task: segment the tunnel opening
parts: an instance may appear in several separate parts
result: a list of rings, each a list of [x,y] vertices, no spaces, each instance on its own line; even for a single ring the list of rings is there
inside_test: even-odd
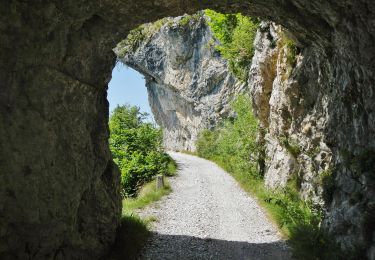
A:
[[[153,23],[142,25],[130,32],[128,38],[120,42],[114,50],[120,62],[140,72],[145,77],[149,100],[157,121],[164,129],[164,147],[170,150],[194,153],[196,149],[195,145],[201,132],[207,129],[215,130],[227,117],[231,125],[235,122],[236,114],[245,112],[247,118],[252,113],[249,97],[244,94],[252,57],[255,53],[253,45],[260,22],[238,14],[232,14],[224,15],[210,10],[211,19],[203,10],[195,14],[172,18],[164,18]],[[259,37],[266,39],[267,48],[274,49],[279,45],[285,46],[295,52],[294,46],[288,46],[284,42],[278,43],[277,30],[286,38],[280,27],[269,22],[262,24],[261,30],[265,33]],[[214,24],[222,21],[224,29],[218,28],[216,35],[228,30],[221,40],[227,42],[225,48],[227,54],[225,59],[218,49],[220,42],[215,36],[212,27],[209,23],[210,18]],[[275,253],[288,254],[281,249],[283,241],[270,246]],[[125,211],[129,210],[128,204],[133,205],[137,199],[129,199],[125,197],[124,202]],[[123,226],[131,229],[132,222],[125,216]],[[242,49],[240,62],[235,62],[236,57],[234,53]],[[236,100],[236,107],[241,107],[242,111],[232,111],[232,104]],[[181,242],[186,248],[190,248],[189,239]],[[121,248],[122,239],[118,239],[116,248]],[[232,42],[230,34],[234,32],[237,38]],[[249,151],[245,157],[258,157]],[[288,62],[293,64],[296,57],[289,58]],[[252,135],[252,143],[256,139],[255,131]],[[141,189],[135,197],[144,195]],[[253,250],[253,246],[250,242],[248,251]],[[126,237],[121,232],[117,237]],[[112,152],[117,163],[116,153]],[[231,50],[238,44],[237,50]],[[246,162],[252,166],[254,162]],[[244,172],[251,168],[243,168]],[[135,225],[143,230],[143,226]],[[236,96],[241,96],[239,101]],[[135,239],[135,244],[140,243]],[[255,126],[250,124],[250,128]]]
[[[207,11],[175,18],[164,18],[155,22],[142,25],[131,31],[127,39],[120,42],[114,50],[120,61],[137,70],[145,76],[150,101],[157,120],[164,129],[164,146],[172,150],[195,152],[200,133],[205,129],[211,129],[210,134],[217,132],[220,137],[226,130],[215,130],[225,119],[230,118],[229,122],[235,126],[236,111],[231,111],[234,97],[243,93],[250,93],[251,105],[246,110],[252,110],[259,121],[260,131],[256,133],[258,147],[256,153],[249,151],[246,157],[257,165],[238,170],[229,160],[218,157],[211,157],[198,150],[199,155],[215,161],[236,176],[237,171],[247,171],[252,172],[251,167],[258,167],[259,178],[264,178],[265,185],[275,194],[256,194],[265,202],[265,207],[272,211],[275,204],[284,219],[279,220],[282,229],[287,227],[284,221],[294,222],[295,226],[287,231],[292,237],[292,244],[299,240],[297,237],[314,230],[310,237],[325,242],[328,232],[319,230],[328,207],[324,206],[326,196],[331,190],[326,183],[332,183],[335,174],[332,170],[332,153],[316,124],[316,117],[323,117],[318,110],[323,106],[322,101],[324,84],[315,84],[323,78],[330,76],[328,71],[320,72],[318,67],[322,57],[326,58],[326,52],[318,46],[300,44],[292,34],[281,26],[271,22],[251,21],[240,15],[223,15],[213,11],[207,16]],[[313,254],[341,254],[339,249],[329,252],[332,248],[339,248],[334,244],[327,243]],[[242,67],[243,61],[240,53],[246,45],[251,45],[249,62]],[[223,44],[227,37],[233,42],[234,35],[238,37],[237,42],[232,46]],[[249,37],[251,25],[256,28],[253,37]],[[311,253],[296,251],[301,258]],[[305,222],[296,224],[296,219],[305,219]],[[219,59],[223,62],[214,64],[209,62]],[[236,45],[241,45],[246,40],[246,44],[235,50]],[[288,216],[287,212],[294,208],[294,213]],[[226,32],[215,27],[226,28]]]
[[[0,132],[1,172],[0,203],[0,258],[98,258],[107,252],[119,222],[120,211],[118,170],[112,162],[108,144],[108,104],[106,100],[106,88],[116,58],[111,50],[130,30],[143,23],[169,16],[175,16],[207,8],[230,13],[242,12],[274,21],[288,28],[302,47],[304,68],[295,71],[296,80],[291,82],[293,86],[279,86],[281,97],[289,102],[278,102],[279,98],[269,99],[275,110],[256,108],[261,115],[275,116],[268,136],[278,136],[278,129],[293,129],[297,131],[280,139],[266,139],[268,147],[278,157],[288,152],[291,158],[268,168],[275,172],[284,164],[298,174],[298,182],[305,189],[316,189],[309,181],[328,184],[324,188],[327,205],[325,220],[322,225],[344,249],[358,251],[362,258],[375,259],[373,220],[373,196],[374,184],[372,164],[374,156],[374,54],[374,11],[370,0],[340,2],[288,1],[178,1],[158,2],[143,0],[125,5],[120,1],[97,1],[39,2],[5,1],[0,2],[1,57]],[[277,178],[270,178],[267,185],[276,186],[280,184]],[[267,99],[260,99],[252,104],[266,103]],[[328,167],[327,160],[332,162],[333,168]],[[300,169],[309,173],[302,176]],[[325,169],[318,175],[316,169]]]

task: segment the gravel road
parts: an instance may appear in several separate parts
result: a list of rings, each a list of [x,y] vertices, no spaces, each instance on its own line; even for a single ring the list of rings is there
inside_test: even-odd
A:
[[[194,156],[173,152],[169,153],[177,162],[179,166],[178,176],[170,179],[173,192],[156,203],[139,212],[141,216],[154,216],[159,220],[153,225],[152,235],[142,254],[141,259],[237,259],[291,259],[290,251],[276,229],[267,218],[254,199],[248,196],[239,186],[231,176],[212,162]]]

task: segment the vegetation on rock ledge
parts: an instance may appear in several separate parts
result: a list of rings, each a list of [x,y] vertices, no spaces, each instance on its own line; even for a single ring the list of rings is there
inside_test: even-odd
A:
[[[210,19],[208,23],[216,38],[220,41],[220,45],[216,46],[216,48],[224,58],[228,60],[230,70],[234,73],[239,80],[246,82],[248,78],[248,69],[254,54],[254,48],[253,44],[259,24],[259,21],[250,17],[244,16],[240,14],[222,14],[208,9],[204,12]]]
[[[144,41],[150,39],[154,34],[160,30],[163,25],[167,24],[170,19],[171,18],[164,18],[154,22],[141,25],[130,31],[126,39],[123,40],[116,46],[115,51],[117,55],[119,58],[123,58],[126,54],[133,52],[139,47],[143,40]]]

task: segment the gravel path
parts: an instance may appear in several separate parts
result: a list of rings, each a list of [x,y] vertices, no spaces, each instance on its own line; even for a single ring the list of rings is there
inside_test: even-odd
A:
[[[173,152],[169,153],[177,162],[179,166],[178,176],[171,179],[172,193],[153,205],[139,212],[142,216],[155,216],[158,220],[152,228],[152,235],[144,250],[141,259],[250,259],[290,259],[290,253],[285,243],[276,229],[268,220],[253,198],[249,197],[239,186],[232,177],[212,162],[193,156]]]

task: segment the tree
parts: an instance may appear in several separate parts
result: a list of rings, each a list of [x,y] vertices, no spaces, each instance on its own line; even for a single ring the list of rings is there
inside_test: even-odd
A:
[[[121,170],[121,181],[122,193],[124,197],[129,196],[135,196],[139,187],[146,182],[151,180],[154,175],[161,174],[168,174],[168,165],[172,160],[164,151],[162,144],[162,130],[145,121],[147,117],[147,113],[141,113],[139,107],[126,105],[121,106],[117,106],[110,116],[109,127],[111,132],[109,141],[112,154],[114,160]]]

